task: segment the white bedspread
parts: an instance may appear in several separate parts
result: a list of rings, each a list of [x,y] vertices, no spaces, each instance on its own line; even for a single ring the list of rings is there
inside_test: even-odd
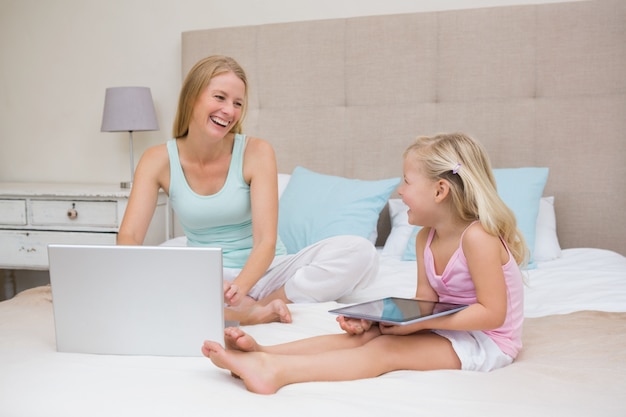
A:
[[[612,252],[594,249],[564,250],[562,259],[541,264],[529,273],[526,301],[525,347],[519,359],[509,367],[489,373],[454,371],[415,372],[407,371],[394,372],[372,379],[347,382],[322,382],[291,385],[268,397],[247,392],[241,382],[203,358],[137,357],[56,353],[52,310],[49,288],[41,287],[23,292],[11,300],[0,303],[0,416],[186,416],[226,415],[319,416],[351,415],[376,416],[393,413],[397,416],[428,416],[443,412],[461,416],[626,416],[626,348],[626,314],[597,312],[626,312],[626,258]],[[251,326],[246,329],[262,343],[277,343],[314,335],[340,331],[328,310],[338,303],[291,305],[294,323]],[[415,264],[383,257],[378,278],[370,287],[341,301],[354,302],[386,295],[413,296],[415,289]]]
[[[584,310],[593,310],[613,312],[622,312],[626,310],[626,257],[612,251],[589,248],[564,249],[560,258],[549,262],[537,262],[537,268],[525,271],[525,317],[536,317],[568,313]],[[379,274],[375,282],[367,288],[341,300],[346,303],[365,301],[384,295],[414,297],[416,289],[416,262],[401,262],[398,257],[381,257]]]

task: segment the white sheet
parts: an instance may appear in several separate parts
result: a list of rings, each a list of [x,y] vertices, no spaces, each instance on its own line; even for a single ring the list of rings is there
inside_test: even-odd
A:
[[[525,317],[538,317],[556,314],[563,314],[585,310],[616,312],[626,311],[626,257],[612,251],[592,248],[563,249],[560,259],[537,263],[537,268],[525,271]],[[375,298],[381,294],[409,297],[415,296],[417,270],[415,262],[400,261],[399,257],[381,256],[379,273],[375,282],[367,288],[340,300],[345,303],[360,302]]]
[[[622,394],[626,389],[626,357],[619,351],[592,357],[577,357],[577,351],[565,355],[542,352],[534,353],[533,346],[528,346],[528,358],[503,369],[485,374],[455,371],[413,372],[408,371],[394,372],[372,379],[348,382],[324,382],[297,384],[285,387],[272,397],[248,393],[241,382],[203,358],[128,357],[56,353],[52,311],[48,288],[41,287],[21,293],[14,299],[0,303],[0,416],[138,416],[205,416],[218,412],[230,415],[317,416],[343,414],[365,416],[387,414],[418,416],[444,412],[467,416],[503,415],[512,416],[553,416],[624,415],[626,404]],[[540,264],[536,270],[529,271],[526,299],[528,318],[579,310],[626,311],[626,258],[611,252],[594,249],[567,249],[560,260]],[[319,334],[339,331],[333,317],[326,312],[338,303],[291,305],[294,323],[251,326],[246,329],[262,343],[278,343]],[[341,301],[354,302],[384,295],[413,296],[415,289],[415,266],[411,263],[383,257],[378,278],[371,287]],[[591,323],[585,332],[591,334],[595,326]],[[612,315],[601,320],[613,320]]]

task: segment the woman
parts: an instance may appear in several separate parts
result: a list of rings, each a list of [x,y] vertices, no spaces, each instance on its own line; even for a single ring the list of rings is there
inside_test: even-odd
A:
[[[182,86],[173,132],[174,139],[146,150],[138,165],[128,205],[118,236],[118,244],[142,244],[156,205],[159,188],[167,193],[191,246],[210,246],[222,248],[225,271],[224,296],[227,307],[225,314],[226,320],[249,324],[277,321],[291,322],[291,315],[285,303],[335,300],[368,282],[377,273],[377,257],[374,247],[368,240],[353,236],[338,236],[321,241],[293,255],[288,255],[277,235],[278,211],[277,170],[274,150],[268,142],[241,134],[247,102],[247,79],[244,71],[234,59],[223,56],[210,56],[200,61],[191,69]]]

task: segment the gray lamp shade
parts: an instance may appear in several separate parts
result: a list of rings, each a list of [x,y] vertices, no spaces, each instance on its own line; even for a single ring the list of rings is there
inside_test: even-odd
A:
[[[102,122],[101,131],[105,132],[134,131],[147,131],[158,130],[158,125],[151,93],[149,87],[112,87],[106,89],[105,102]]]

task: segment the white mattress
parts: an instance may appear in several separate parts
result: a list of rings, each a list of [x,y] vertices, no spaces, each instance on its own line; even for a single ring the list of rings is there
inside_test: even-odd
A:
[[[272,397],[248,393],[242,383],[204,358],[135,357],[57,353],[55,347],[53,319],[49,288],[41,287],[23,292],[11,300],[0,303],[0,416],[181,416],[206,416],[219,412],[225,415],[319,416],[350,415],[370,416],[393,413],[397,416],[431,415],[442,412],[465,416],[505,415],[510,416],[554,416],[625,415],[626,403],[622,395],[626,388],[626,314],[588,313],[567,314],[575,311],[594,310],[610,312],[626,312],[626,258],[613,252],[596,249],[564,249],[562,259],[538,264],[527,276],[525,347],[518,361],[504,369],[484,374],[464,371],[394,372],[372,379],[347,382],[322,382],[298,384],[285,387]],[[340,330],[327,310],[339,304],[333,303],[291,305],[294,323],[250,326],[246,329],[262,343],[277,343]],[[413,296],[415,289],[415,263],[382,257],[378,278],[371,286],[341,301],[354,302],[386,295]]]

